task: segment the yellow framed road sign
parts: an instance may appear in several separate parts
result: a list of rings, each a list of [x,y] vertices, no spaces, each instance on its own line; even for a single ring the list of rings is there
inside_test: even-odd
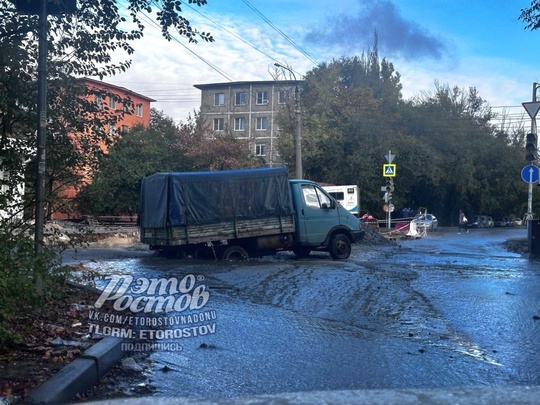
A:
[[[396,164],[383,164],[383,177],[395,177],[396,175]]]

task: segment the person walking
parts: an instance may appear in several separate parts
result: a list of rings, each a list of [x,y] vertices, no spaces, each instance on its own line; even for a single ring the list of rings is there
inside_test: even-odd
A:
[[[461,233],[462,228],[466,233],[469,233],[469,230],[467,226],[468,224],[468,220],[463,211],[464,210],[460,210],[459,212],[458,227],[458,234],[462,234]]]

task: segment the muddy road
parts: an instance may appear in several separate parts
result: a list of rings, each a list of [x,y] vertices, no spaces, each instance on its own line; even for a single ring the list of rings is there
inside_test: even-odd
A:
[[[81,261],[104,276],[130,277],[134,280],[179,280],[189,275],[208,293],[203,307],[175,312],[145,313],[145,317],[171,318],[157,329],[191,330],[185,333],[153,335],[149,343],[161,343],[148,352],[145,378],[155,395],[181,397],[225,397],[300,391],[382,388],[426,388],[487,385],[540,385],[540,267],[538,262],[508,251],[502,244],[507,238],[526,237],[526,228],[486,229],[460,235],[453,229],[441,230],[421,239],[403,240],[396,244],[375,246],[356,245],[350,260],[333,262],[324,252],[299,261],[290,253],[236,264],[187,260],[170,260],[153,255],[141,249],[119,249],[120,255],[89,250],[66,260]],[[136,328],[123,325],[137,337],[147,326]],[[103,289],[111,280],[100,280]],[[208,315],[201,320],[190,315]]]

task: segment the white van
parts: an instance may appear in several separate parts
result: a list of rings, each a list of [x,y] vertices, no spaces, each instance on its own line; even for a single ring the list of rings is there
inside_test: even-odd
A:
[[[359,207],[359,203],[358,186],[354,185],[348,185],[326,186],[326,185],[321,187],[336,200],[346,209],[354,215],[358,217]]]

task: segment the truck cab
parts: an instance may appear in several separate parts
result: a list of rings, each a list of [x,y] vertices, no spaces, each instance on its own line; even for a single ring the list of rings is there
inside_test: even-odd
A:
[[[323,247],[335,259],[341,259],[349,257],[351,250],[351,244],[362,239],[364,231],[360,229],[360,220],[342,206],[321,187],[317,183],[305,180],[290,180],[293,204],[296,214],[296,246],[294,250],[297,255],[301,256],[309,254],[310,250]]]

